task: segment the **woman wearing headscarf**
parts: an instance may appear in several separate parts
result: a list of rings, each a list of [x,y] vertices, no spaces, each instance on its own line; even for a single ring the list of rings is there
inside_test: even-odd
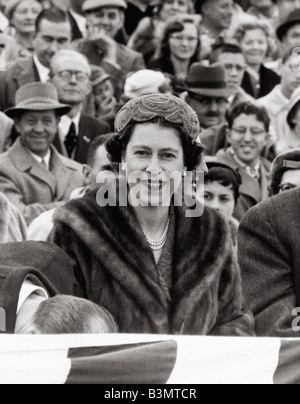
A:
[[[74,271],[75,294],[87,298],[109,310],[116,318],[121,333],[136,333],[245,336],[253,334],[253,316],[244,311],[240,275],[232,244],[230,229],[222,217],[211,209],[190,211],[190,199],[183,198],[181,187],[184,176],[196,169],[205,169],[202,159],[203,148],[199,138],[200,130],[199,121],[195,113],[184,101],[169,95],[149,95],[131,101],[124,106],[116,117],[115,126],[116,134],[108,144],[107,149],[113,163],[121,165],[123,174],[104,189],[89,194],[81,200],[73,201],[57,212],[51,240],[62,248],[71,258]]]

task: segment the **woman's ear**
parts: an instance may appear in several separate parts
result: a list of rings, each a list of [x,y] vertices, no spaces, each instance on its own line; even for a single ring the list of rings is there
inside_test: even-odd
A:
[[[91,185],[91,170],[89,166],[84,164],[83,169],[84,182],[86,186]]]

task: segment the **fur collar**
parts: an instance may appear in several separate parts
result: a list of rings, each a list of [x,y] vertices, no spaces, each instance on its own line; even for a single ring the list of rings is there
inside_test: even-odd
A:
[[[129,328],[131,332],[175,333],[173,334],[190,333],[193,328],[195,334],[207,334],[209,329],[216,320],[215,315],[206,319],[207,323],[202,319],[194,320],[194,316],[201,299],[206,293],[210,297],[216,287],[216,300],[218,296],[218,288],[224,267],[232,265],[232,245],[230,231],[223,219],[214,211],[206,210],[201,218],[186,218],[186,207],[175,207],[176,229],[175,233],[173,287],[171,308],[161,286],[153,254],[146,241],[132,207],[99,207],[96,201],[97,190],[86,195],[83,199],[70,201],[66,206],[58,210],[55,217],[55,229],[53,235],[53,241],[59,244],[62,248],[69,249],[72,244],[83,261],[87,259],[86,254],[94,257],[96,271],[107,279],[116,284],[111,292],[119,299],[119,295],[124,294],[124,299],[134,306],[135,316],[131,323],[140,323],[138,329]],[[110,307],[111,294],[104,299],[105,291],[94,291],[93,300],[98,301],[109,310],[114,311],[114,307]],[[235,308],[241,307],[241,293],[237,293],[240,298],[235,303]],[[118,316],[120,309],[115,308],[113,315]],[[119,326],[124,319],[118,318]],[[129,332],[121,326],[121,331]],[[92,285],[97,290],[102,288]]]

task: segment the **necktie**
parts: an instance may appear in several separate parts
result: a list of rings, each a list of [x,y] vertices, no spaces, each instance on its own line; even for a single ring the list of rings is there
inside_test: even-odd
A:
[[[76,128],[74,122],[72,122],[70,126],[69,132],[65,140],[65,144],[69,158],[71,158],[74,150],[75,149],[77,145],[78,139],[76,135]]]
[[[41,164],[48,170],[47,164],[46,163],[44,159],[43,158]]]

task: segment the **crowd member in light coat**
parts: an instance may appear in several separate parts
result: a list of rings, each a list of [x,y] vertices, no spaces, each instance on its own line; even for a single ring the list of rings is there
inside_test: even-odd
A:
[[[81,165],[60,155],[51,144],[57,132],[60,117],[69,111],[71,107],[59,103],[56,90],[51,84],[33,83],[25,86],[18,90],[16,97],[16,107],[9,109],[6,113],[15,120],[16,128],[21,135],[12,148],[0,156],[0,189],[7,197],[20,211],[24,216],[28,225],[33,219],[43,212],[60,205],[69,198],[72,191],[82,185],[83,181],[82,169]]]

